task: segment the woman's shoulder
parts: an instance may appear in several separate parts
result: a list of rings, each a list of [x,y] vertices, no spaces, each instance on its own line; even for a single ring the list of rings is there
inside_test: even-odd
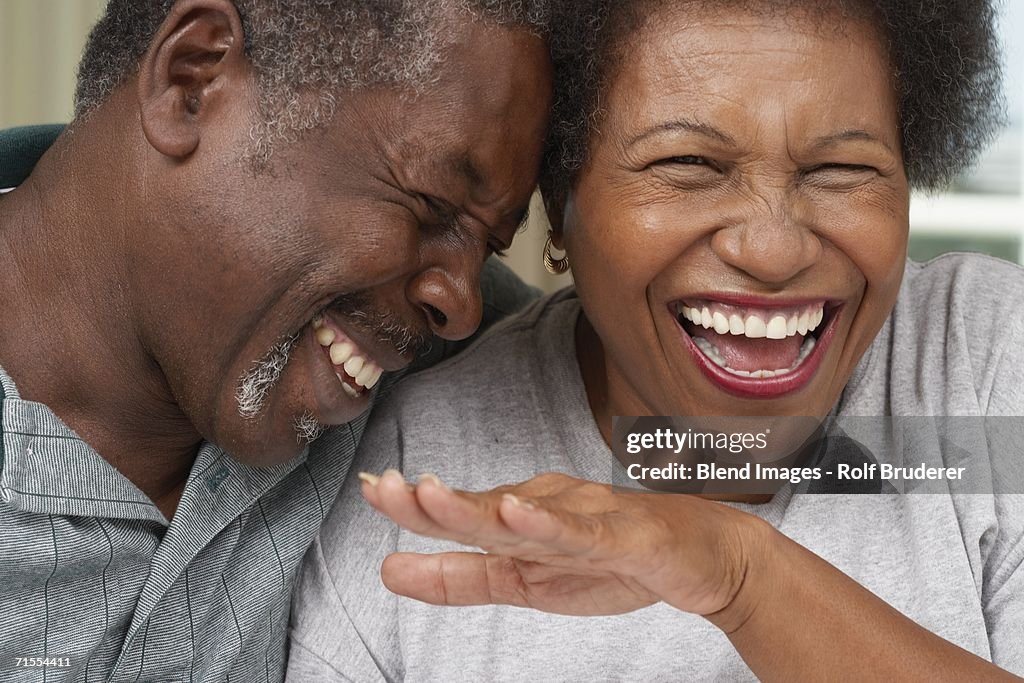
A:
[[[374,472],[389,468],[403,469],[414,475],[428,471],[461,488],[484,488],[498,484],[497,478],[512,480],[529,478],[542,463],[545,469],[563,469],[569,466],[543,447],[555,436],[560,392],[566,392],[557,379],[571,370],[578,373],[573,340],[579,304],[572,290],[551,294],[520,313],[496,325],[464,351],[441,364],[403,379],[374,409],[352,466]]]
[[[1024,279],[1024,267],[983,254],[949,253],[923,263],[908,261],[895,308],[855,373],[843,398],[841,409],[857,414],[890,415],[1024,415]]]
[[[918,338],[924,347],[919,350],[934,353],[941,351],[950,362],[967,363],[975,377],[982,380],[1008,361],[1024,361],[1024,268],[1017,264],[983,254],[949,253],[922,264],[909,263],[907,277],[893,315],[900,340],[905,346],[908,338]],[[923,357],[921,363],[938,360]]]
[[[1018,311],[1024,303],[1024,266],[985,254],[956,252],[951,252],[922,263],[911,261],[907,263],[904,286],[900,294],[901,301],[908,298],[941,306],[945,304],[955,310],[967,307],[975,311],[979,306],[989,310],[1013,309]]]
[[[574,288],[567,288],[543,297],[522,311],[497,323],[465,350],[437,365],[405,377],[390,391],[377,411],[401,414],[403,420],[420,421],[424,409],[434,412],[440,410],[462,416],[482,408],[492,409],[496,406],[511,407],[510,402],[521,394],[516,388],[531,384],[543,384],[543,374],[536,370],[545,363],[570,361],[566,356],[574,354],[572,344],[567,348],[559,341],[572,335],[580,308]]]

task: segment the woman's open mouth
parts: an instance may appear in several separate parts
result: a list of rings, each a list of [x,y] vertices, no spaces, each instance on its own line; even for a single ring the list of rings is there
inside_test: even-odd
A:
[[[812,379],[833,336],[842,305],[824,300],[777,305],[739,305],[711,299],[695,299],[674,302],[672,311],[684,334],[686,345],[705,375],[713,382],[728,392],[747,398],[773,398],[801,389]]]

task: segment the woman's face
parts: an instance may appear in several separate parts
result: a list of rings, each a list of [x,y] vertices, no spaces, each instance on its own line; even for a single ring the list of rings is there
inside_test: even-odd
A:
[[[665,13],[632,42],[604,97],[605,115],[591,144],[591,157],[565,207],[563,236],[588,320],[599,337],[604,362],[582,363],[588,388],[603,387],[599,420],[615,415],[824,415],[829,411],[892,308],[902,276],[908,233],[908,187],[901,156],[896,97],[888,60],[871,28],[851,21],[842,33],[791,17],[765,18],[739,12],[692,15]]]

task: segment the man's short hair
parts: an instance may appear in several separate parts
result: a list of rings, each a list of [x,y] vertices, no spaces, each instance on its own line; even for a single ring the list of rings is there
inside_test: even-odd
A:
[[[261,122],[254,131],[254,157],[268,157],[274,139],[293,139],[303,131],[317,127],[332,117],[338,92],[373,85],[391,84],[421,87],[429,83],[441,64],[450,24],[445,21],[462,13],[497,24],[525,28],[542,35],[547,25],[550,0],[232,0],[240,15],[245,36],[245,52],[259,77]],[[135,73],[139,62],[176,0],[110,0],[103,15],[90,34],[79,68],[75,100],[75,117],[81,120],[97,109],[124,80]]]

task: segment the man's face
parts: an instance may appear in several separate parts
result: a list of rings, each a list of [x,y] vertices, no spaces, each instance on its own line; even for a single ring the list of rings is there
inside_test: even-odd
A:
[[[479,275],[490,251],[507,247],[526,212],[538,169],[550,97],[550,67],[543,41],[524,32],[477,25],[463,28],[437,80],[416,96],[391,88],[367,89],[339,97],[338,112],[330,124],[274,151],[270,173],[253,174],[242,159],[255,118],[257,92],[251,84],[243,96],[229,99],[193,155],[177,169],[161,169],[171,184],[148,199],[155,219],[173,227],[162,242],[137,253],[137,275],[146,293],[146,342],[184,413],[203,436],[250,464],[269,465],[292,459],[320,427],[348,422],[366,410],[380,373],[405,367],[430,334],[461,340],[476,330],[481,318]]]

